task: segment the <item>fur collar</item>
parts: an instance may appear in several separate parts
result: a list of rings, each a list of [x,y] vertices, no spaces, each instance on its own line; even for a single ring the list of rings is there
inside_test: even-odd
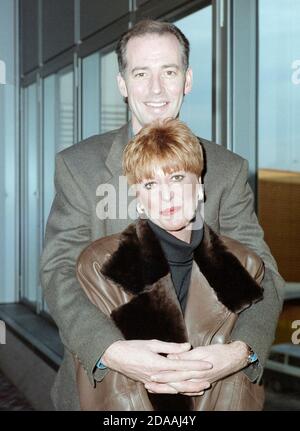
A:
[[[119,247],[107,261],[102,269],[103,274],[122,286],[126,290],[136,295],[144,292],[148,285],[152,285],[169,273],[169,266],[161,247],[159,241],[145,220],[138,220],[136,224],[131,224],[121,235]],[[262,298],[262,289],[253,279],[239,261],[227,248],[221,239],[208,225],[204,224],[204,237],[198,248],[194,252],[194,259],[203,274],[215,292],[219,301],[231,311],[236,314]]]
[[[121,234],[118,248],[109,258],[103,266],[101,272],[127,291],[133,294],[132,299],[113,310],[111,317],[126,339],[158,339],[162,341],[179,343],[188,341],[187,329],[172,283],[168,263],[161,248],[159,241],[145,220],[138,220],[136,224],[132,224]],[[204,236],[202,242],[194,252],[194,259],[216,294],[219,301],[232,311],[237,313],[262,297],[262,290],[243,267],[235,256],[227,250],[223,242],[208,226],[204,224]],[[148,397],[155,411],[194,411],[194,397],[185,396],[181,394],[174,395],[154,394],[148,393]]]

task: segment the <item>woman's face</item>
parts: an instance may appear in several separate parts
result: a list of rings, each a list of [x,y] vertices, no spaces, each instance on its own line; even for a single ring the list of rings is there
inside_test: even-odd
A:
[[[199,182],[196,174],[182,170],[168,174],[159,169],[155,173],[154,179],[144,179],[141,183],[137,184],[137,193],[138,205],[145,213],[150,220],[162,228],[170,232],[180,230],[188,226],[194,217],[198,204]]]

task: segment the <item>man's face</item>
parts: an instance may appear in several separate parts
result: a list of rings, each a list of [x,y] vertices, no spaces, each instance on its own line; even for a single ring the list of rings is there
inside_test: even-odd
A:
[[[183,96],[191,90],[192,82],[192,72],[190,68],[185,72],[182,60],[182,50],[179,42],[174,35],[170,34],[159,35],[153,34],[147,34],[147,35],[130,39],[127,45],[126,54],[127,65],[124,77],[118,74],[118,83],[120,91],[123,97],[128,97],[128,101],[132,116],[132,124],[134,133],[137,133],[144,125],[148,124],[157,119],[176,118],[179,112],[183,100]]]

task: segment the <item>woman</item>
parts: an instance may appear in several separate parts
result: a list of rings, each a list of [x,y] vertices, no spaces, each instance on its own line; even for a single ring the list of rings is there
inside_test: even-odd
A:
[[[82,287],[91,301],[105,313],[112,318],[127,340],[144,339],[156,339],[180,343],[189,341],[194,349],[200,346],[230,342],[230,334],[239,313],[262,298],[262,290],[259,284],[263,276],[263,263],[257,256],[233,239],[217,236],[203,221],[201,175],[203,168],[203,153],[198,140],[180,120],[170,120],[144,127],[126,146],[123,158],[124,171],[130,185],[135,184],[139,219],[121,233],[100,239],[85,249],[78,259],[77,275]],[[249,381],[245,374],[241,371],[213,384],[203,395],[181,394],[156,394],[146,390],[144,385],[112,370],[93,388],[80,364],[75,358],[76,377],[81,409],[89,410],[261,410],[263,401],[263,388]]]

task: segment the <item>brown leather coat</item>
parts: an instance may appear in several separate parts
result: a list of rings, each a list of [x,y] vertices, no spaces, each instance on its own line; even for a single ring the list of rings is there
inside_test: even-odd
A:
[[[157,238],[144,220],[139,220],[120,233],[97,240],[84,250],[78,259],[77,276],[83,289],[93,303],[114,320],[126,339],[158,339],[163,341],[182,342],[189,341],[193,347],[226,342],[230,340],[230,333],[240,312],[262,298],[262,289],[259,285],[263,277],[264,267],[260,258],[247,248],[236,241],[227,237],[219,237],[205,224],[203,240],[195,252],[187,303],[185,312],[183,316],[171,279],[169,268]],[[76,358],[74,358],[76,373],[78,393],[82,410],[149,410],[161,411],[166,410],[198,411],[203,410],[262,410],[264,395],[263,387],[251,382],[242,370],[214,384],[203,396],[165,395],[148,393],[142,384],[134,381],[117,372],[110,370],[103,380],[92,386],[85,371]]]

